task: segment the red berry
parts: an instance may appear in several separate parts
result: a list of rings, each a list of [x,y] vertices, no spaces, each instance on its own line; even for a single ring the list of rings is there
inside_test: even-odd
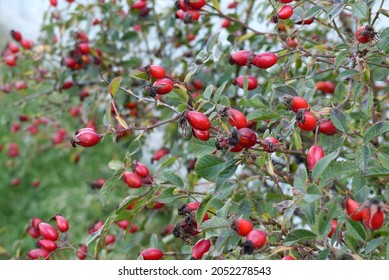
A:
[[[67,219],[62,216],[57,214],[55,217],[56,222],[58,230],[62,232],[67,232],[69,228],[69,223]]]
[[[204,86],[202,81],[198,79],[194,79],[192,82],[193,87],[197,90],[201,90],[203,87]]]
[[[38,246],[50,252],[55,250],[57,249],[57,245],[55,241],[43,239],[37,241]]]
[[[95,145],[99,143],[100,139],[99,135],[96,133],[94,129],[90,128],[85,128],[78,130],[75,136],[74,138],[73,136],[72,142],[71,142],[73,146],[78,145],[85,147],[90,147]]]
[[[154,154],[151,160],[153,163],[153,161],[157,161],[159,160],[166,155],[169,154],[169,150],[165,148],[162,148],[160,149],[154,153]]]
[[[288,47],[292,48],[296,48],[299,44],[298,43],[295,39],[296,38],[288,38],[286,42]]]
[[[178,214],[181,215],[185,215],[197,210],[200,204],[199,200],[185,204],[181,205],[178,209]]]
[[[68,67],[68,68],[72,69],[76,68],[78,64],[76,60],[77,59],[75,59],[71,57],[68,57],[64,59],[62,63]]]
[[[239,145],[244,148],[248,148],[252,147],[256,144],[257,140],[257,137],[254,131],[248,128],[242,128],[238,130],[240,136],[239,137]]]
[[[229,116],[228,121],[229,122],[231,126],[233,126],[237,127],[238,130],[247,126],[247,120],[244,114],[240,111],[236,109],[232,108],[230,108],[229,111],[230,118]]]
[[[187,111],[186,116],[187,119],[190,124],[193,128],[198,130],[205,131],[209,130],[211,127],[211,123],[207,116],[200,112],[194,111]]]
[[[374,30],[373,26],[369,25],[363,25],[358,27],[356,32],[355,35],[358,42],[363,43],[368,43],[377,38],[377,34]]]
[[[201,239],[195,243],[192,253],[192,257],[190,258],[197,260],[202,258],[204,254],[208,252],[211,246],[211,243],[209,239]]]
[[[334,125],[330,119],[325,121],[320,122],[319,127],[319,131],[324,134],[328,135],[332,135],[336,133],[337,131],[336,127]]]
[[[286,256],[285,256],[281,259],[284,260],[296,260],[293,256],[288,255]]]
[[[273,153],[274,152],[277,150],[278,143],[279,143],[277,139],[273,137],[267,137],[261,143],[264,150],[265,151],[269,153]]]
[[[89,54],[90,50],[90,48],[89,43],[85,42],[81,42],[78,46],[78,48],[82,54]]]
[[[144,250],[139,254],[141,254],[144,260],[158,260],[162,258],[163,254],[163,253],[160,249],[154,248],[149,248]]]
[[[44,249],[39,249],[39,248],[37,249],[33,249],[28,252],[28,257],[33,260],[43,258],[43,259],[47,259],[49,257],[50,253],[50,252]]]
[[[253,226],[252,222],[246,219],[239,219],[235,221],[234,221],[231,226],[237,233],[239,235],[243,237],[247,236],[248,233],[252,231],[253,227]]]
[[[140,188],[142,185],[142,181],[140,177],[136,174],[132,172],[128,171],[125,171],[123,174],[122,178],[125,183],[126,183],[128,187],[133,188]]]
[[[235,85],[241,88],[245,88],[244,87],[245,78],[247,78],[247,88],[248,90],[252,90],[256,88],[258,85],[258,83],[255,77],[249,75],[245,76],[240,76],[236,78],[235,77],[234,84]]]
[[[251,64],[259,68],[269,68],[276,64],[278,59],[276,55],[274,53],[270,52],[266,52],[264,53],[255,55],[251,62]]]
[[[360,208],[360,204],[352,199],[351,198],[347,198],[345,202],[345,208],[347,213],[350,218],[351,219],[355,221],[362,221],[364,215],[364,211],[361,209]]]
[[[42,237],[49,240],[56,241],[58,238],[58,233],[55,228],[51,225],[47,223],[43,222],[40,222],[37,226],[39,232]]]
[[[246,66],[248,63],[251,53],[250,51],[246,50],[240,50],[242,51],[238,51],[230,55],[229,62],[231,64],[236,64],[240,66]]]
[[[230,27],[231,25],[231,21],[227,19],[223,19],[221,26],[221,27],[226,28]]]
[[[144,178],[148,176],[149,174],[149,170],[147,166],[137,161],[133,164],[133,168],[136,174],[141,177]]]
[[[24,49],[31,49],[33,44],[30,40],[22,39],[21,44]]]
[[[295,0],[279,0],[280,2],[285,4],[290,3]]]
[[[293,111],[293,112],[297,113],[299,109],[308,109],[309,107],[309,105],[307,101],[303,98],[299,96],[296,96],[292,97],[287,97],[285,98],[288,109]]]
[[[233,9],[234,8],[239,4],[238,1],[233,1],[229,3],[227,7],[229,9]]]
[[[384,223],[385,218],[385,214],[383,210],[381,208],[378,201],[374,199],[371,199],[369,203],[367,209],[366,207],[363,211],[363,224],[368,228],[372,230],[376,230],[381,228]]]
[[[206,141],[209,140],[210,136],[210,134],[209,130],[203,131],[195,129],[193,129],[193,132],[196,138],[202,141]]]
[[[293,14],[293,8],[291,6],[287,5],[283,6],[278,12],[277,15],[279,18],[280,19],[289,19]]]
[[[323,149],[319,146],[317,145],[313,145],[309,150],[307,154],[307,158],[308,168],[311,170],[315,169],[314,168],[314,167],[319,160],[324,157],[324,153]]]
[[[315,129],[316,127],[317,121],[314,115],[310,112],[303,109],[299,109],[296,116],[296,121],[297,125],[301,130],[306,131],[311,131]]]
[[[87,246],[84,244],[80,244],[79,246],[79,250],[77,251],[77,255],[78,259],[82,260],[86,258],[87,256]]]
[[[57,0],[50,0],[50,4],[54,7],[56,7],[58,3]]]
[[[66,90],[67,89],[71,88],[73,86],[73,82],[71,81],[64,81],[63,86],[62,84],[62,89]]]
[[[15,67],[17,64],[17,57],[15,55],[11,54],[11,55],[2,56],[4,57],[2,59],[5,64],[10,67]]]
[[[316,89],[321,91],[325,93],[333,94],[335,90],[336,86],[333,82],[327,81],[320,81],[316,83]]]
[[[206,4],[206,0],[192,0],[188,1],[184,1],[185,4],[186,2],[188,6],[193,9],[198,10],[202,8]]]
[[[136,10],[140,10],[146,7],[147,6],[147,2],[146,1],[138,0],[138,1],[134,3],[131,5],[131,9]]]
[[[35,217],[34,216],[31,220],[31,222],[30,222],[33,227],[37,228],[38,224],[43,221],[39,218]]]
[[[298,21],[298,22],[295,23],[297,24],[308,25],[312,23],[313,23],[314,19],[314,17],[313,17],[311,18],[310,18]]]
[[[130,233],[134,233],[138,231],[138,226],[136,224],[132,224],[129,230]]]
[[[172,91],[174,86],[174,82],[171,80],[167,78],[161,78],[163,79],[159,79],[154,82],[153,87],[154,88],[156,93],[162,95],[166,94]]]
[[[36,239],[40,236],[39,232],[36,227],[32,226],[29,226],[27,229],[28,234],[33,238]]]
[[[14,40],[19,42],[22,41],[23,38],[20,32],[13,30],[11,30],[11,36]]]
[[[130,221],[126,220],[124,220],[116,222],[117,225],[124,230],[126,230],[130,224]]]
[[[108,234],[105,239],[105,245],[107,246],[111,244],[115,243],[116,239],[115,235],[109,234]]]
[[[260,230],[254,229],[247,234],[245,242],[243,246],[243,252],[246,254],[252,254],[254,250],[258,248],[262,248],[265,245],[266,241],[266,233]]]
[[[335,220],[331,220],[331,229],[327,236],[330,238],[332,237],[338,225],[338,222]]]
[[[161,79],[165,77],[166,75],[166,71],[164,67],[157,65],[149,65],[145,67],[146,71],[148,75],[153,77],[155,79]]]

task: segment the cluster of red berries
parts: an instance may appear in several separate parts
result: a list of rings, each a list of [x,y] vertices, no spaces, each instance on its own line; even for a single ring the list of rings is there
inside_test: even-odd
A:
[[[30,224],[27,229],[27,233],[34,239],[38,239],[36,243],[39,248],[33,249],[28,252],[28,258],[33,259],[38,259],[42,258],[45,259],[49,258],[50,254],[55,251],[58,247],[57,241],[59,241],[59,233],[66,233],[69,229],[69,224],[68,220],[61,215],[57,214],[53,218],[49,219],[53,221],[55,220],[56,228],[49,223],[44,222],[39,218],[35,217],[31,219]]]
[[[176,8],[177,6],[178,10],[176,13],[176,18],[180,19],[181,20],[186,24],[196,22],[199,20],[200,16],[200,11],[206,4],[206,0],[177,0],[176,3]]]
[[[31,49],[33,45],[32,41],[23,38],[22,34],[18,31],[12,30],[11,32],[11,36],[15,41],[17,43],[11,42],[9,42],[6,46],[6,48],[2,51],[1,56],[2,56],[2,60],[7,66],[11,67],[15,67],[17,64],[18,55],[20,50],[19,49],[19,45],[23,48],[27,50]]]
[[[240,236],[245,237],[245,241],[243,244],[242,250],[244,254],[252,254],[255,249],[260,249],[266,244],[267,234],[263,231],[258,229],[254,229],[252,222],[246,219],[240,218],[239,219],[234,217],[232,220],[231,227]]]
[[[122,176],[122,179],[126,185],[130,188],[137,188],[135,189],[142,187],[142,185],[146,184],[150,184],[153,180],[151,176],[150,175],[149,168],[144,164],[138,161],[135,161],[132,165],[132,171],[125,171]]]
[[[381,228],[384,223],[385,219],[385,212],[389,211],[388,206],[379,201],[375,199],[372,199],[362,204],[359,203],[351,198],[347,197],[344,202],[344,207],[349,218],[353,220],[358,222],[362,221],[365,227],[372,230],[376,230]]]

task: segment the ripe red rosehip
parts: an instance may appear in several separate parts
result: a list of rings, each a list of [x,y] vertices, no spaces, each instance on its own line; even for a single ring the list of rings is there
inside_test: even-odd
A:
[[[126,230],[130,224],[130,221],[126,220],[124,220],[116,222],[117,225],[124,230]]]
[[[314,115],[310,112],[303,109],[299,109],[296,116],[296,121],[297,125],[301,130],[306,131],[311,131],[315,129],[316,127],[317,121]]]
[[[206,4],[206,0],[192,0],[185,2],[184,0],[184,3],[187,3],[188,6],[193,9],[198,10],[202,8]]]
[[[355,221],[362,221],[364,214],[364,213],[363,209],[360,209],[360,204],[356,201],[350,198],[346,198],[345,203],[345,208],[349,218]]]
[[[40,235],[39,232],[36,227],[32,226],[29,226],[27,229],[28,234],[33,238],[35,239],[39,238]]]
[[[33,227],[37,228],[38,224],[43,221],[39,218],[35,217],[33,217],[30,222]]]
[[[247,236],[248,233],[252,231],[253,227],[253,226],[252,222],[246,219],[239,219],[235,221],[234,220],[231,226],[233,230],[234,230],[238,233],[237,234],[243,237]]]
[[[227,28],[231,26],[231,21],[227,19],[223,19],[222,22],[221,27],[223,28]]]
[[[70,88],[73,87],[73,82],[71,81],[64,81],[63,86],[62,84],[62,89],[64,89],[65,90]]]
[[[178,214],[181,215],[185,215],[197,210],[200,204],[200,202],[198,201],[194,201],[189,203],[181,205],[178,210]]]
[[[33,44],[32,41],[24,39],[22,39],[20,43],[21,43],[21,46],[25,49],[31,49]]]
[[[239,145],[244,148],[248,148],[252,147],[256,144],[257,140],[257,137],[254,131],[248,128],[242,128],[238,130],[239,134]]]
[[[134,233],[138,231],[138,226],[136,224],[132,224],[130,227],[129,231],[130,233]]]
[[[320,132],[327,135],[332,135],[336,133],[337,131],[336,127],[334,125],[330,119],[328,119],[328,120],[320,122],[319,127],[319,132]]]
[[[229,122],[231,126],[235,126],[238,130],[247,126],[247,120],[244,114],[240,111],[236,109],[232,108],[230,108],[229,111],[230,118],[229,116],[228,121]]]
[[[209,239],[199,239],[201,240],[197,241],[193,248],[191,260],[192,259],[196,260],[201,259],[204,255],[204,254],[208,252],[211,246],[211,243]]]
[[[155,79],[161,79],[165,77],[166,75],[166,71],[164,67],[157,65],[149,65],[145,67],[146,73],[150,76],[151,76]]]
[[[264,150],[265,151],[269,153],[273,153],[274,152],[277,150],[278,143],[279,143],[277,139],[273,137],[267,137],[261,143]]]
[[[98,221],[93,224],[91,224],[88,228],[88,234],[91,234],[98,231],[99,230],[103,227],[104,223],[103,221]]]
[[[167,78],[161,78],[163,79],[159,79],[154,82],[153,87],[154,88],[156,93],[162,95],[166,94],[172,91],[174,86],[174,82],[171,80]]]
[[[158,209],[162,208],[165,204],[165,203],[157,201],[155,202],[154,203],[152,207],[152,209]]]
[[[286,42],[288,47],[292,48],[296,48],[299,44],[295,39],[296,38],[288,38]]]
[[[88,42],[82,42],[78,44],[78,48],[82,54],[89,54],[90,50],[90,47]]]
[[[39,259],[47,259],[49,257],[50,253],[50,252],[44,249],[40,248],[36,249],[33,249],[28,252],[28,256],[29,258],[34,260]]]
[[[9,55],[3,56],[2,59],[5,64],[10,67],[15,67],[17,64],[17,57],[15,55],[11,54]]]
[[[240,50],[230,55],[229,62],[231,64],[236,64],[240,66],[246,66],[248,63],[251,53],[250,51],[246,50]]]
[[[79,129],[76,133],[71,142],[73,146],[78,145],[85,147],[90,147],[95,145],[99,143],[100,139],[99,135],[96,133],[94,129],[90,128],[82,128],[84,129]]]
[[[368,43],[377,38],[377,34],[374,30],[373,26],[369,25],[363,25],[358,27],[356,32],[355,35],[358,42],[363,43]]]
[[[331,229],[327,236],[330,238],[332,237],[338,225],[338,222],[335,220],[331,220]]]
[[[211,127],[211,123],[207,116],[200,112],[194,111],[187,111],[186,116],[187,119],[190,124],[193,128],[198,130],[205,131],[209,130]]]
[[[368,204],[368,206],[362,211],[363,213],[363,223],[368,229],[375,230],[380,229],[384,223],[385,218],[385,214],[380,205],[378,200],[372,199]]]
[[[258,87],[258,83],[255,77],[248,75],[245,76],[243,76],[236,77],[234,81],[234,85],[238,86],[238,87],[243,89],[244,87],[245,77],[247,78],[247,88],[248,90],[252,90]]]
[[[40,222],[37,226],[37,228],[41,236],[45,239],[56,241],[58,238],[58,233],[55,228],[51,225],[47,223],[43,222]]]
[[[141,177],[144,178],[148,176],[149,174],[149,170],[147,166],[137,161],[133,164],[133,168],[136,174]]]
[[[266,53],[257,54],[254,56],[251,62],[251,64],[259,68],[260,68],[264,69],[269,68],[276,64],[278,59],[276,55],[274,53],[270,52],[264,52]]]
[[[22,41],[23,38],[20,32],[19,31],[11,30],[10,35],[11,33],[11,36],[14,40],[19,42]]]
[[[147,6],[147,2],[145,1],[139,0],[137,1],[131,5],[131,9],[136,10],[140,10],[146,7]]]
[[[278,1],[285,4],[290,3],[295,0],[280,0]]]
[[[160,160],[163,157],[168,154],[169,154],[169,150],[165,148],[162,148],[158,150],[153,154],[151,161],[151,162]]]
[[[67,232],[69,229],[69,223],[67,219],[62,216],[57,214],[55,217],[57,227],[59,231],[63,232]]]
[[[298,96],[293,96],[295,97],[285,97],[285,102],[289,110],[291,110],[296,113],[297,113],[299,109],[308,109],[309,107],[307,100],[302,97]]]
[[[314,19],[314,17],[313,17],[311,18],[310,18],[298,21],[298,22],[295,23],[297,24],[308,25],[312,23],[313,23]]]
[[[57,245],[55,241],[43,239],[37,241],[37,245],[43,249],[47,250],[47,251],[51,252],[57,249]]]
[[[56,7],[58,3],[57,0],[50,0],[50,4],[54,7]]]
[[[79,248],[77,251],[77,256],[79,260],[82,260],[86,258],[87,256],[87,246],[85,244],[81,244],[80,243]]]
[[[324,157],[324,153],[323,149],[319,146],[317,145],[313,145],[309,150],[307,154],[307,158],[308,168],[311,170],[315,169],[314,168],[314,167],[319,160]]]
[[[246,239],[243,246],[243,252],[246,254],[252,254],[254,250],[258,248],[261,248],[265,245],[266,241],[266,233],[260,230],[254,229],[247,234]]]
[[[278,12],[277,15],[279,19],[288,19],[293,15],[293,11],[294,11],[292,7],[288,5],[286,5],[282,7],[281,8]]]
[[[293,256],[287,255],[283,257],[282,260],[296,260]]]
[[[144,250],[139,254],[141,254],[144,260],[158,260],[162,258],[163,254],[163,253],[160,249],[154,248],[149,248]]]
[[[105,245],[107,246],[111,244],[115,243],[116,239],[115,235],[109,234],[108,234],[105,239]]]
[[[209,130],[203,131],[195,129],[193,129],[193,132],[196,138],[202,141],[208,141],[210,137],[210,133]]]
[[[123,174],[122,178],[125,183],[126,183],[128,187],[133,188],[140,188],[142,185],[142,181],[140,177],[136,174],[132,172],[128,171],[125,171]]]
[[[316,83],[316,89],[321,91],[325,93],[333,94],[335,90],[336,86],[333,82],[329,81],[320,81]]]
[[[198,21],[200,17],[200,12],[197,10],[187,10],[185,14],[183,19],[182,19],[185,24],[186,24]]]

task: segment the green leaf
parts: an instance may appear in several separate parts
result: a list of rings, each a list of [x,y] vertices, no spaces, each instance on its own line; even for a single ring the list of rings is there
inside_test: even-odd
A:
[[[329,21],[330,21],[334,20],[342,11],[344,7],[345,6],[339,3],[337,3],[332,6],[331,7],[327,12],[327,17],[328,15]]]
[[[133,141],[132,141],[128,148],[128,153],[131,155],[133,155],[137,153],[142,147],[142,145],[140,141],[139,140],[135,140]]]
[[[207,141],[202,141],[193,138],[192,142],[190,143],[189,148],[190,152],[194,153],[194,155],[198,158],[199,158],[206,155],[212,154],[216,149],[215,144],[215,140],[213,139],[211,139]]]
[[[108,200],[111,193],[116,183],[120,180],[123,170],[121,169],[116,171],[115,171],[113,175],[105,182],[100,191],[100,197],[102,201],[103,206],[105,205]]]
[[[382,237],[378,237],[380,238],[376,238],[368,242],[367,241],[365,252],[366,254],[370,254],[372,252],[382,243],[383,239]]]
[[[322,7],[318,5],[315,5],[310,8],[309,9],[306,14],[305,17],[308,18],[314,17],[318,15],[322,12]]]
[[[225,81],[215,92],[215,93],[213,97],[213,102],[217,103],[219,101],[220,97],[226,86],[228,82],[229,81]]]
[[[370,87],[369,89],[365,95],[363,96],[362,105],[362,109],[364,113],[367,117],[370,117],[372,112],[372,108],[374,103],[373,100],[373,92]]]
[[[275,88],[274,90],[277,95],[281,98],[282,98],[289,95],[290,96],[296,96],[298,95],[296,90],[292,87],[287,85],[282,85],[280,86]]]
[[[174,185],[179,187],[184,188],[184,183],[182,179],[173,171],[168,170],[164,172],[161,177],[160,180],[169,182]]]
[[[361,73],[356,70],[345,70],[343,71],[338,75],[338,79],[341,80],[355,76]]]
[[[311,231],[304,229],[298,229],[291,231],[286,238],[285,237],[284,244],[285,246],[289,246],[294,244],[309,240],[313,240],[317,238],[317,235]]]
[[[216,156],[211,154],[212,155],[206,155],[198,159],[196,163],[195,170],[199,176],[204,178],[210,181],[216,179],[221,171],[226,167],[226,163],[221,159]]]
[[[356,163],[364,174],[366,174],[366,172],[368,164],[370,157],[371,151],[370,153],[370,149],[366,144],[358,147],[356,152],[355,159]]]
[[[299,191],[304,192],[305,192],[305,185],[307,181],[307,173],[306,168],[302,165],[300,165],[294,177],[294,188]]]
[[[339,150],[333,152],[322,158],[317,162],[312,172],[312,176],[315,181],[319,178],[319,177],[326,169],[333,160],[338,156],[339,152]]]
[[[358,240],[365,241],[366,237],[366,233],[364,227],[358,222],[350,220],[346,220],[346,229],[349,234],[354,238]]]
[[[125,169],[125,165],[122,161],[116,160],[112,160],[108,163],[108,167],[113,170],[117,171],[118,170],[123,170]]]
[[[277,119],[281,117],[281,115],[277,112],[270,109],[263,109],[259,110],[255,110],[249,113],[246,118],[249,120],[259,121],[264,120]]]
[[[103,226],[98,230],[88,235],[86,241],[86,246],[87,246],[92,242],[98,238],[99,238],[110,228],[113,223],[113,218],[111,217],[109,217],[105,222]]]
[[[318,224],[318,231],[321,236],[326,237],[328,234],[331,228],[331,221],[334,216],[337,209],[336,203],[333,201],[331,201],[327,203],[326,207],[329,211],[320,211],[317,222]]]
[[[214,34],[208,39],[206,47],[207,51],[210,52],[213,48],[217,42],[220,32],[218,32]]]
[[[366,1],[357,0],[351,5],[352,9],[352,15],[357,18],[359,19],[363,19],[367,17],[367,4],[364,2]]]
[[[337,129],[343,132],[347,132],[348,130],[348,126],[346,116],[342,111],[335,107],[332,111],[331,114],[330,118],[334,125]]]
[[[211,205],[211,204],[213,197],[211,194],[207,194],[201,202],[197,210],[196,211],[196,220],[198,225],[202,224],[204,217]]]
[[[212,0],[213,5],[216,10],[220,11],[220,5],[219,0]]]
[[[329,252],[330,254],[330,249],[326,248],[328,249],[321,250],[318,255],[317,258],[317,260],[327,260],[328,258]]]
[[[211,84],[212,85],[208,85],[205,90],[203,94],[203,98],[207,100],[210,100],[213,90],[213,85]]]
[[[216,216],[215,216],[210,219],[206,221],[204,221],[201,225],[202,230],[206,232],[206,238],[209,238],[215,236],[219,236],[222,232],[222,231],[226,229],[229,225],[226,219],[221,218]]]
[[[373,139],[374,138],[389,131],[389,121],[381,121],[376,123],[367,130],[364,136],[364,142],[367,143]]]
[[[120,75],[119,77],[115,77],[110,83],[109,88],[109,93],[110,93],[112,97],[116,97],[115,96],[120,86],[122,79],[122,78]]]
[[[367,177],[374,177],[389,176],[389,169],[385,168],[377,167],[373,167],[375,168],[370,168],[365,175]]]
[[[321,198],[321,194],[320,190],[318,186],[314,184],[310,184],[307,189],[307,192],[304,197],[304,201],[309,202],[307,203],[311,203],[315,201],[316,201]]]

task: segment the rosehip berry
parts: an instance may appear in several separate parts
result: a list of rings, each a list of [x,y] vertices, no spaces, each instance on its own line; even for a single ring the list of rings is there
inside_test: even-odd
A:
[[[123,174],[122,178],[125,183],[126,183],[128,187],[133,188],[140,188],[142,185],[142,181],[140,177],[136,174],[132,172],[128,171],[125,171]]]
[[[201,90],[203,87],[204,86],[202,81],[198,79],[194,79],[192,82],[193,87],[197,90]]]
[[[227,28],[231,26],[231,21],[227,19],[223,19],[222,22],[221,27],[223,28]]]
[[[306,131],[311,131],[315,129],[316,127],[317,121],[314,115],[310,112],[303,109],[299,109],[296,116],[296,121],[297,125],[301,130]]]
[[[47,223],[43,222],[40,222],[37,226],[39,232],[42,237],[49,240],[56,241],[58,238],[58,233],[55,228],[51,225]]]
[[[243,246],[243,253],[246,254],[252,254],[254,250],[258,248],[262,248],[265,245],[266,241],[266,233],[260,230],[254,229],[247,234],[246,239]]]
[[[246,50],[240,50],[230,55],[229,62],[231,64],[236,64],[240,66],[246,66],[248,63],[251,53],[250,51]]]
[[[98,135],[94,129],[90,128],[84,128],[77,131],[71,142],[74,148],[77,144],[78,145],[85,147],[90,147],[95,145],[99,143],[100,139],[99,135]]]
[[[79,248],[77,251],[77,256],[79,260],[84,260],[87,256],[87,246],[85,244],[81,244],[80,243]]]
[[[205,131],[209,130],[211,127],[211,123],[207,116],[200,112],[194,111],[187,111],[186,116],[187,119],[190,124],[193,128],[198,130]]]
[[[39,238],[40,235],[39,232],[36,227],[32,226],[29,226],[27,229],[28,234],[33,238],[35,239]]]
[[[379,201],[372,199],[369,203],[367,209],[366,207],[363,211],[363,224],[368,228],[372,230],[376,230],[381,228],[384,223],[385,218],[385,214],[383,210],[381,208]]]
[[[202,141],[206,141],[209,140],[210,136],[210,134],[209,130],[203,131],[195,129],[193,129],[193,132],[196,138]]]
[[[11,30],[11,36],[14,40],[19,42],[22,41],[23,38],[20,32],[19,31]]]
[[[21,46],[25,49],[31,49],[33,44],[32,41],[24,39],[22,39],[20,43],[21,43]]]
[[[280,0],[278,1],[285,4],[290,3],[295,0]]]
[[[239,219],[235,221],[234,220],[231,226],[233,230],[234,230],[238,233],[237,234],[243,237],[247,236],[248,233],[252,231],[253,227],[253,226],[252,222],[246,219]]]
[[[288,255],[286,256],[285,256],[281,259],[284,260],[296,260],[293,256]]]
[[[252,58],[251,64],[259,68],[260,68],[264,69],[269,68],[276,64],[278,59],[276,55],[274,53],[270,52],[266,52],[261,54],[256,54],[253,59]]]
[[[136,174],[141,177],[144,178],[148,176],[149,176],[149,170],[147,166],[137,161],[133,164],[133,168]]]
[[[377,34],[374,30],[373,26],[369,25],[363,25],[359,27],[358,27],[356,32],[355,35],[358,42],[363,43],[368,43],[377,38]]]
[[[29,258],[34,260],[42,258],[45,259],[49,258],[50,252],[44,249],[40,248],[36,249],[33,249],[28,252],[28,256]]]
[[[198,21],[200,17],[200,12],[196,10],[187,10],[184,16],[183,22],[186,24]]]
[[[11,182],[12,186],[16,187],[20,185],[21,181],[19,178],[13,178]]]
[[[37,227],[40,222],[42,222],[42,220],[40,218],[34,217],[31,219],[31,226],[35,227],[36,229]]]
[[[327,236],[330,238],[332,238],[333,235],[338,225],[338,222],[335,220],[331,220],[331,229]]]
[[[257,137],[254,131],[248,128],[242,128],[238,130],[239,134],[239,145],[244,148],[248,148],[252,147],[256,144],[257,140]]]
[[[64,58],[62,64],[66,66],[71,69],[72,69],[76,68],[78,64],[76,60],[77,59],[75,59],[71,57],[66,57],[68,58]]]
[[[178,214],[181,215],[185,215],[197,210],[200,204],[200,202],[196,201],[181,205],[178,209]]]
[[[228,121],[232,127],[233,126],[239,129],[246,127],[248,122],[244,114],[240,111],[236,109],[230,108],[229,110],[229,114],[230,116],[228,120]]]
[[[247,88],[248,90],[252,90],[258,87],[258,83],[255,77],[248,75],[247,76],[242,76],[236,77],[233,84],[243,89],[244,87],[245,77],[247,78]]]
[[[126,230],[130,224],[130,221],[126,220],[124,220],[120,221],[116,222],[116,223],[121,229]]]
[[[307,158],[308,168],[311,170],[315,169],[314,168],[314,167],[319,160],[324,157],[324,153],[323,149],[319,146],[317,145],[313,145],[309,150],[307,154]]]
[[[15,55],[11,54],[9,55],[3,56],[3,58],[2,59],[5,64],[10,67],[15,67],[17,64],[17,57]]]
[[[158,209],[162,208],[165,204],[165,203],[157,201],[153,204],[152,209]]]
[[[101,189],[106,182],[108,180],[104,178],[99,178],[97,179],[91,183],[91,188],[94,189]]]
[[[298,21],[297,23],[296,21],[296,24],[303,25],[310,25],[312,22],[313,24],[314,18],[313,16],[312,18],[310,18]]]
[[[59,231],[63,232],[67,232],[69,229],[69,223],[67,219],[62,216],[58,214],[55,217],[57,227]]]
[[[325,93],[332,94],[334,93],[336,87],[334,83],[330,81],[320,81],[316,83],[316,89],[321,91]]]
[[[136,224],[132,224],[130,227],[129,231],[130,233],[134,233],[138,231],[138,226]]]
[[[286,42],[288,47],[293,48],[295,48],[299,45],[295,38],[288,38]]]
[[[288,19],[293,15],[293,11],[294,11],[292,7],[288,5],[283,6],[278,12],[277,15],[279,19]]]
[[[54,7],[56,7],[58,3],[57,0],[50,0],[50,4]]]
[[[37,241],[37,245],[43,249],[47,250],[47,251],[51,252],[57,249],[57,245],[55,241],[43,239]]]
[[[104,224],[104,222],[102,221],[97,221],[97,222],[91,225],[88,229],[88,234],[90,234],[96,232],[102,228]]]
[[[319,127],[319,132],[320,132],[327,135],[332,135],[336,133],[337,131],[336,127],[334,125],[330,119],[325,121],[320,122]]]
[[[80,42],[82,43],[78,44],[78,48],[82,54],[89,54],[90,50],[90,48],[89,43],[85,42]]]
[[[292,97],[285,97],[285,102],[289,110],[291,110],[296,113],[297,113],[299,109],[308,109],[309,107],[308,101],[299,96],[296,96]]]
[[[345,208],[349,218],[355,221],[362,221],[364,214],[364,213],[363,209],[360,209],[360,204],[354,200],[350,198],[346,198],[345,203]]]
[[[273,137],[267,137],[261,143],[264,150],[265,151],[269,153],[272,153],[276,151],[278,147],[278,143],[279,143],[277,139]]]
[[[169,154],[169,150],[165,148],[162,148],[157,151],[156,151],[152,157],[151,162],[160,160],[163,157],[168,154]]]
[[[108,234],[105,239],[105,245],[107,246],[111,244],[115,243],[116,239],[115,235],[109,234]]]
[[[169,93],[173,90],[174,84],[175,83],[171,80],[167,78],[163,78],[155,81],[153,85],[153,89],[155,90],[155,93],[162,95]]]
[[[131,9],[136,10],[140,10],[146,7],[147,6],[147,2],[145,1],[139,0],[137,1],[131,5]]]
[[[149,248],[144,250],[139,254],[141,254],[144,260],[158,260],[162,258],[163,254],[163,253],[160,249],[154,248]]]
[[[204,254],[208,252],[211,246],[211,243],[209,239],[199,239],[201,240],[197,241],[193,248],[192,255],[191,259],[196,260],[201,259],[204,255]]]
[[[71,81],[64,81],[63,86],[62,84],[62,89],[64,89],[65,90],[70,88],[73,87],[73,82]]]
[[[188,1],[184,1],[184,3],[188,3],[186,4],[191,8],[196,10],[200,10],[204,5],[205,7],[206,1],[207,0],[192,0]]]
[[[227,7],[228,9],[232,9],[236,7],[237,7],[238,3],[239,5],[238,1],[233,1],[229,3]]]
[[[146,73],[150,76],[151,76],[155,79],[161,79],[165,77],[166,75],[166,71],[164,67],[157,65],[149,65],[145,67]]]

